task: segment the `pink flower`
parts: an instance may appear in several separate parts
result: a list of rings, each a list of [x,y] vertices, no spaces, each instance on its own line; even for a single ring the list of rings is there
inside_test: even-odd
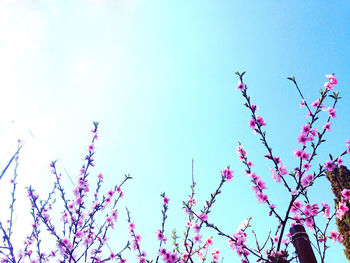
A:
[[[288,174],[288,172],[285,165],[281,162],[279,168],[279,172],[281,176]]]
[[[293,202],[293,205],[291,209],[291,212],[294,213],[298,212],[303,206],[302,202],[299,200],[297,200]]]
[[[304,125],[302,127],[302,133],[306,134],[311,131],[310,125],[308,124]]]
[[[328,108],[327,110],[329,115],[331,118],[335,118],[336,116],[336,109],[334,108]]]
[[[326,218],[330,218],[330,206],[327,204],[323,202],[321,202],[321,203],[323,207],[323,213],[322,215]]]
[[[255,130],[255,128],[256,124],[254,119],[251,119],[248,123],[249,127],[253,129],[254,132]]]
[[[282,242],[285,246],[286,245],[290,242],[290,239],[288,238],[286,238],[282,240]]]
[[[305,146],[307,142],[308,141],[310,140],[305,133],[300,133],[302,134],[299,134],[297,138],[298,142],[299,143],[304,145]]]
[[[342,159],[341,160],[341,156],[340,155],[337,159],[337,166],[340,168],[344,163]]]
[[[256,110],[258,110],[258,106],[253,104],[252,104],[250,108],[254,113]]]
[[[301,183],[304,188],[308,187],[313,180],[313,175],[311,174],[306,174],[308,175],[304,175],[302,178]]]
[[[333,85],[331,83],[327,82],[326,83],[325,81],[324,86],[326,89],[327,90],[332,90]]]
[[[163,201],[164,204],[168,204],[170,200],[168,197],[164,196]]]
[[[112,218],[116,223],[118,215],[116,210],[112,210],[111,215]]]
[[[161,241],[162,241],[166,242],[163,240],[166,240],[166,238],[164,238],[164,236],[160,229],[158,231],[157,229],[156,236],[157,234],[157,239]]]
[[[312,165],[308,162],[304,163],[302,166],[307,172],[311,166]]]
[[[311,231],[315,228],[313,226],[314,222],[312,218],[313,217],[309,217],[305,219],[305,224]]]
[[[264,180],[263,182],[261,178],[257,176],[257,178],[255,180],[256,184],[261,190],[266,189],[268,188],[265,186],[265,184]]]
[[[281,181],[280,175],[279,174],[275,169],[270,167],[270,169],[272,173],[272,177],[274,181],[280,183]]]
[[[102,181],[103,179],[103,175],[104,174],[100,173],[97,175],[98,179]]]
[[[337,85],[338,82],[336,76],[333,74],[328,74],[327,73],[326,78],[328,78],[330,83],[333,85]]]
[[[258,197],[258,202],[261,203],[266,203],[268,199],[268,196],[262,193],[263,192],[258,192],[256,195],[257,199]]]
[[[350,189],[346,189],[342,190],[341,195],[342,193],[343,200],[346,201],[350,200]]]
[[[303,98],[300,104],[300,108],[301,107],[305,106],[305,100]]]
[[[301,158],[304,152],[303,150],[297,149],[293,151],[294,154],[296,158]]]
[[[327,122],[323,128],[326,130],[330,131],[330,129],[331,123],[329,122]]]
[[[201,241],[202,235],[201,235],[197,233],[194,237],[193,235],[193,239],[195,243],[197,242],[200,243],[203,241]]]
[[[221,174],[224,179],[228,181],[228,182],[232,180],[233,176],[233,170],[227,169],[229,168],[225,168],[221,171],[220,172]]]
[[[207,238],[205,241],[206,246],[208,247],[212,245],[213,245],[213,243],[212,238]]]
[[[259,126],[263,126],[267,125],[264,121],[262,116],[259,116],[258,114],[256,121],[256,122]]]
[[[343,236],[339,234],[334,230],[332,230],[331,232],[330,230],[330,235],[329,237],[332,241],[334,243],[336,241],[340,243],[342,242]]]
[[[135,230],[135,224],[132,222],[130,222],[129,225],[129,229],[130,231]]]
[[[207,214],[206,214],[202,212],[199,216],[199,218],[203,221],[207,221],[208,219],[208,218]]]
[[[334,162],[330,160],[331,161],[326,161],[324,166],[323,168],[331,172],[335,167],[335,166]]]
[[[243,91],[245,88],[244,82],[243,84],[241,81],[239,81],[236,87],[236,89],[241,90],[239,91]]]
[[[317,134],[317,130],[315,127],[314,129],[310,131],[311,134],[314,138]]]
[[[319,99],[315,101],[311,104],[312,106],[313,107],[317,107],[321,104],[320,103]]]
[[[307,153],[303,151],[301,158],[304,160],[308,160],[310,155],[310,153]]]
[[[296,189],[294,190],[293,190],[290,192],[292,196],[297,195],[298,194],[298,190]]]
[[[336,210],[336,215],[340,221],[341,219],[342,221],[342,217],[347,213],[345,212],[349,211],[349,208],[347,207],[345,202],[340,202],[339,205],[339,207],[337,211]]]
[[[190,198],[188,202],[189,202],[189,204],[195,205],[196,204],[196,200],[195,200],[191,198]]]

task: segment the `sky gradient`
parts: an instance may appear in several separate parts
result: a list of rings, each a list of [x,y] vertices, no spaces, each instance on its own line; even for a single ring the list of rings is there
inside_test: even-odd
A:
[[[105,176],[106,190],[129,172],[134,179],[124,188],[125,198],[119,209],[120,218],[116,232],[126,236],[124,206],[129,208],[138,231],[143,237],[144,250],[153,257],[157,252],[155,233],[160,226],[161,193],[166,192],[170,199],[170,214],[166,226],[169,235],[175,226],[181,234],[184,226],[182,203],[190,193],[191,163],[194,157],[194,173],[197,183],[198,203],[202,204],[209,196],[220,179],[220,170],[229,165],[234,171],[233,181],[225,186],[211,213],[213,220],[228,233],[232,234],[244,219],[251,215],[253,227],[263,240],[271,224],[276,224],[264,205],[258,204],[235,152],[237,141],[242,142],[257,174],[267,182],[270,197],[283,205],[290,195],[273,182],[269,168],[271,164],[263,157],[267,152],[247,125],[250,115],[239,92],[235,88],[238,80],[235,71],[248,71],[244,77],[253,103],[259,105],[259,113],[265,118],[268,139],[274,151],[291,170],[298,163],[291,152],[298,147],[296,137],[305,121],[306,110],[299,107],[300,99],[297,91],[287,77],[294,75],[308,103],[315,100],[326,79],[325,74],[335,73],[339,82],[337,89],[342,97],[337,108],[337,117],[316,161],[326,161],[330,152],[335,156],[345,149],[344,141],[350,137],[349,112],[350,88],[350,1],[215,1],[98,0],[84,1],[11,1],[0,2],[0,86],[3,94],[0,109],[0,169],[4,166],[15,150],[18,137],[23,141],[19,171],[18,202],[24,205],[26,201],[24,187],[31,184],[44,196],[52,179],[50,175],[49,162],[57,159],[57,166],[67,170],[72,178],[78,175],[91,135],[92,121],[99,121],[100,137],[97,143],[96,164],[92,174],[102,172]],[[333,205],[333,195],[327,180],[322,177],[310,191],[313,202],[326,201]],[[236,254],[227,248],[226,241],[217,236],[217,246],[221,248],[226,262],[239,262]],[[346,262],[341,246],[336,244],[330,248],[328,257],[338,262]],[[0,187],[4,197],[9,198],[8,177],[2,179]],[[344,163],[349,167],[349,157],[345,156]],[[16,210],[20,221],[22,211]]]

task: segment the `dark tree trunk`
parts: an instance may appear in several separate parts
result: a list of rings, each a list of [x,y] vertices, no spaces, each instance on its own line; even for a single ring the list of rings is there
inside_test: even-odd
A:
[[[292,236],[292,242],[296,250],[300,263],[317,263],[314,253],[312,249],[310,241],[305,229],[302,225],[295,225],[289,229]]]

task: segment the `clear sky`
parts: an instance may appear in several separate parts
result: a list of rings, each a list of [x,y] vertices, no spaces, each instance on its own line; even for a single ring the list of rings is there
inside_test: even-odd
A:
[[[0,86],[1,92],[0,115],[0,164],[2,168],[15,150],[17,137],[24,141],[20,159],[18,202],[25,205],[24,187],[32,184],[44,195],[52,179],[49,170],[50,160],[57,160],[57,166],[66,169],[73,179],[78,174],[91,134],[92,121],[100,121],[100,138],[97,143],[96,164],[93,173],[104,173],[108,187],[119,181],[129,172],[134,178],[124,189],[125,197],[119,211],[120,217],[117,232],[126,235],[124,207],[128,205],[139,233],[143,235],[143,246],[150,256],[156,255],[155,234],[160,225],[161,192],[165,191],[170,198],[169,220],[166,225],[168,235],[175,226],[181,234],[184,225],[182,203],[190,192],[192,157],[197,184],[198,203],[203,204],[221,178],[219,171],[229,164],[234,171],[234,180],[226,186],[214,206],[211,218],[228,233],[232,234],[246,217],[251,215],[253,227],[263,240],[270,224],[275,226],[276,221],[268,216],[266,206],[257,203],[249,179],[241,172],[244,168],[237,158],[235,150],[238,140],[242,142],[255,166],[254,170],[268,183],[270,197],[277,203],[289,199],[289,194],[273,182],[269,168],[271,164],[262,157],[266,152],[247,124],[250,116],[239,93],[235,88],[237,81],[236,71],[247,71],[245,78],[251,97],[268,124],[266,128],[269,141],[274,151],[291,170],[297,163],[292,153],[297,146],[296,138],[302,125],[306,122],[305,109],[299,109],[300,97],[287,76],[295,76],[307,100],[311,102],[318,98],[318,92],[325,81],[324,74],[335,73],[339,79],[338,89],[342,98],[337,109],[337,115],[327,141],[321,148],[319,161],[325,161],[329,152],[336,156],[345,149],[344,141],[350,137],[349,113],[350,97],[350,1],[246,1],[92,0],[60,1],[56,0],[28,1],[5,0],[0,2]],[[326,201],[333,204],[329,181],[322,177],[310,191],[313,202]],[[226,241],[218,236],[216,244],[222,249],[225,262],[239,262],[235,253],[226,248]],[[334,245],[329,250],[329,257],[336,262],[345,262],[341,245]],[[9,175],[1,180],[2,198],[8,198]],[[19,223],[24,209],[18,209]],[[117,244],[119,239],[115,236],[110,242]],[[349,167],[349,156],[343,160]]]

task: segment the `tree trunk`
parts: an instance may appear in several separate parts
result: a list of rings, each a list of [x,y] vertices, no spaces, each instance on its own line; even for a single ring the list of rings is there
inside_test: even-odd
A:
[[[339,167],[341,168],[336,168],[331,171],[333,172],[327,172],[326,175],[327,179],[331,182],[332,190],[336,198],[334,200],[337,206],[341,200],[341,191],[345,189],[350,189],[350,171],[344,166]],[[346,257],[350,262],[350,213],[348,212],[343,216],[342,220],[336,219],[336,225],[337,223],[339,233],[343,235],[343,240],[342,242],[345,247],[344,253]]]
[[[305,229],[302,225],[295,225],[289,229],[292,236],[292,242],[296,250],[300,263],[317,263],[314,253],[312,249],[310,241]]]

